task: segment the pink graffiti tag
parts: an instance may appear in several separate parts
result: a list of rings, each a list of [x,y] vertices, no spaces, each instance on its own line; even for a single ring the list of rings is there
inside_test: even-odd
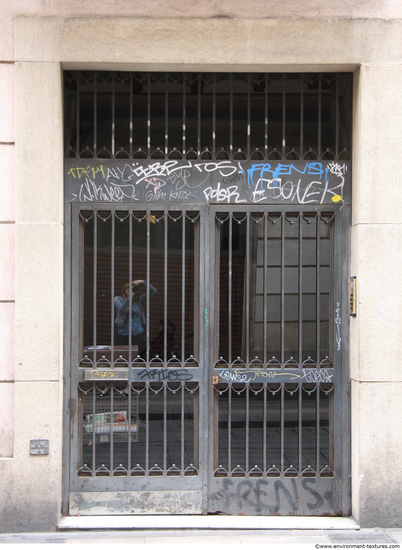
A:
[[[154,194],[156,194],[159,189],[165,185],[166,185],[166,182],[165,181],[155,177],[146,179],[145,180],[147,183],[146,188],[147,190],[150,185],[153,186]]]

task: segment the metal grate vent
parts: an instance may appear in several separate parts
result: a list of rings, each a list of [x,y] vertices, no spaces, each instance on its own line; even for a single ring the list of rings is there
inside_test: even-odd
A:
[[[396,541],[386,534],[369,532],[348,532],[344,533],[338,533],[329,535],[330,540],[334,543],[360,543],[381,544],[385,544],[396,543]]]

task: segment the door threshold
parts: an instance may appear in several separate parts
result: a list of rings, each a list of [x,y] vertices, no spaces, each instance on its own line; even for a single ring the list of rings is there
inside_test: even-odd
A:
[[[354,519],[349,517],[312,517],[246,516],[207,515],[203,516],[165,515],[120,515],[118,516],[66,516],[61,518],[58,524],[58,531],[75,530],[149,530],[161,529],[165,530],[180,529],[201,529],[250,530],[267,529],[272,530],[285,529],[290,530],[294,529],[307,530],[357,530],[361,528]]]

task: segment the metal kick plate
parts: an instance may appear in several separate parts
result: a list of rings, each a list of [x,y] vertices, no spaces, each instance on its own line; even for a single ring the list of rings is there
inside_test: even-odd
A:
[[[171,491],[131,491],[109,492],[74,492],[69,494],[69,511],[70,515],[97,515],[101,514],[114,515],[141,514],[182,514],[186,515],[191,514],[202,514],[203,492],[199,490],[175,491]]]

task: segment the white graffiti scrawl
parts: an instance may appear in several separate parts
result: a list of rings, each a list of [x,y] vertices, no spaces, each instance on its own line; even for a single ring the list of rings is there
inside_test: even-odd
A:
[[[249,160],[240,161],[228,160],[203,162],[199,160],[124,161],[120,159],[101,160],[65,159],[65,199],[69,202],[172,202],[250,204],[329,204],[342,206],[350,200],[350,190],[351,178],[347,162],[343,163],[324,161],[274,161],[259,163]]]
[[[337,350],[340,351],[341,347],[341,325],[340,306],[340,302],[337,302],[337,306],[335,310],[335,316],[336,336]]]

